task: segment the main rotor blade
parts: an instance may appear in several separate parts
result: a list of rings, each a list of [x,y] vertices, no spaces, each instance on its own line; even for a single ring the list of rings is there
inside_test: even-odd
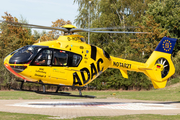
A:
[[[99,33],[135,33],[148,34],[148,32],[136,32],[128,31],[130,32],[126,31],[128,32],[124,31],[93,31],[86,29],[72,29],[69,31],[74,32],[86,32]]]
[[[133,28],[139,28],[137,27],[125,27],[127,28],[121,27],[108,27],[106,28],[92,28],[88,29],[76,28],[74,30],[74,28],[69,31],[74,32],[91,32],[97,30],[107,30],[116,29],[120,29]]]
[[[65,32],[69,31],[65,28],[57,27],[50,27],[38,25],[30,24],[23,23],[13,22],[6,21],[0,20],[0,22],[3,22],[11,24],[20,25],[24,25],[26,27],[34,28],[43,29],[56,30],[65,31]]]
[[[91,31],[89,32],[96,33],[135,33],[148,34],[148,32],[136,32],[128,31],[130,32],[126,31]]]
[[[73,28],[69,31],[74,32],[92,32],[88,29],[85,29],[77,28]]]
[[[124,29],[124,27],[114,27],[110,28],[112,27],[106,28],[92,28],[88,29],[74,28],[68,30],[67,28],[55,27],[50,27],[38,25],[24,23],[12,22],[8,21],[0,20],[0,22],[3,22],[8,23],[14,25],[12,26],[23,25],[25,27],[33,28],[42,29],[57,30],[63,31],[66,32],[86,32],[101,33],[137,33],[148,34],[148,32],[130,32],[132,31],[128,32],[129,31],[125,32],[127,31],[93,31],[96,30],[101,30],[116,29]],[[128,27],[131,28],[136,28],[134,27]]]
[[[114,27],[100,28],[90,28],[91,31],[100,30],[109,30],[122,29],[131,29],[138,28],[140,27],[130,26],[123,26],[125,27],[121,26],[123,27]]]

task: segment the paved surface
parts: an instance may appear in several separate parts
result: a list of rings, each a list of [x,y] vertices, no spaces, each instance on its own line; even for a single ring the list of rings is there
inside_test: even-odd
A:
[[[116,116],[120,115],[139,114],[154,114],[173,115],[180,114],[180,102],[165,102],[149,101],[135,100],[115,99],[64,99],[52,100],[50,99],[46,100],[42,99],[44,100],[0,100],[0,111],[17,113],[38,114],[57,116],[60,118],[72,118],[84,116]]]

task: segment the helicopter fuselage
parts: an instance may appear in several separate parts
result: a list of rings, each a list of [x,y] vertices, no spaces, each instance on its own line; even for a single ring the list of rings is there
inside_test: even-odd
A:
[[[21,48],[15,51],[9,55],[4,59],[4,63],[7,69],[14,74],[19,77],[27,81],[36,82],[59,85],[70,86],[77,86],[81,87],[86,85],[92,81],[108,68],[111,63],[110,56],[106,52],[99,48],[95,46],[87,44],[83,41],[83,37],[79,35],[69,35],[65,36],[59,36],[58,40],[42,42],[41,43],[37,43],[33,45],[29,45]]]

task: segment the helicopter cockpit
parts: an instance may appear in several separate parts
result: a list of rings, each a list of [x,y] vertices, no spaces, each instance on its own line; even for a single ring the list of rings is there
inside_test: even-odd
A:
[[[82,59],[82,56],[78,54],[72,52],[56,49],[50,48],[47,46],[28,45],[27,45],[11,53],[12,56],[9,61],[10,66],[14,71],[18,73],[24,71],[22,70],[26,69],[26,65],[24,64],[29,64],[29,66],[57,66],[61,67],[65,66],[72,67],[77,67],[80,63]]]
[[[9,62],[11,64],[26,64],[30,62],[38,52],[39,51],[43,48],[47,48],[44,46],[38,46],[32,45],[29,45],[25,46],[17,50],[10,54],[13,55],[10,59]]]

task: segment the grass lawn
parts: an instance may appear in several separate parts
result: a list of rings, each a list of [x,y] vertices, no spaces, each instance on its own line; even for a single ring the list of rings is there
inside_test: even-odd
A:
[[[164,101],[180,101],[180,83],[177,83],[177,84],[169,86],[163,89],[154,90],[146,91],[122,91],[118,90],[100,91],[83,91],[83,95],[93,95],[97,97],[94,99],[109,98],[129,99],[145,100]],[[180,115],[155,115],[143,114],[141,115],[127,115],[111,117],[87,117],[73,118],[73,120],[117,120],[121,119],[124,120],[178,120],[180,119]],[[33,92],[15,91],[0,91],[0,98],[1,100],[14,99],[74,99],[77,97],[58,96],[46,95],[38,94]],[[60,117],[56,117],[44,115],[20,114],[22,113],[12,113],[0,112],[0,120],[26,120],[47,120],[55,118],[57,119]],[[68,92],[78,95],[78,91],[65,91]]]
[[[180,116],[180,115],[154,115],[149,114],[145,115],[127,115],[117,116],[109,117],[105,116],[99,117],[81,117],[69,119],[66,120],[179,120]],[[29,114],[14,113],[0,112],[0,120],[45,120],[58,119],[62,119],[62,118],[54,116],[43,115]]]
[[[180,101],[180,83],[178,83],[178,84],[166,87],[166,88],[154,90],[146,91],[123,91],[117,90],[99,91],[82,91],[83,95],[91,95],[96,96],[96,99],[107,98],[111,98],[128,99],[146,100],[164,101]],[[0,99],[73,99],[79,99],[76,97],[61,96],[51,95],[46,95],[38,94],[33,92],[19,91],[0,91]],[[78,91],[65,91],[77,95],[79,94]]]

